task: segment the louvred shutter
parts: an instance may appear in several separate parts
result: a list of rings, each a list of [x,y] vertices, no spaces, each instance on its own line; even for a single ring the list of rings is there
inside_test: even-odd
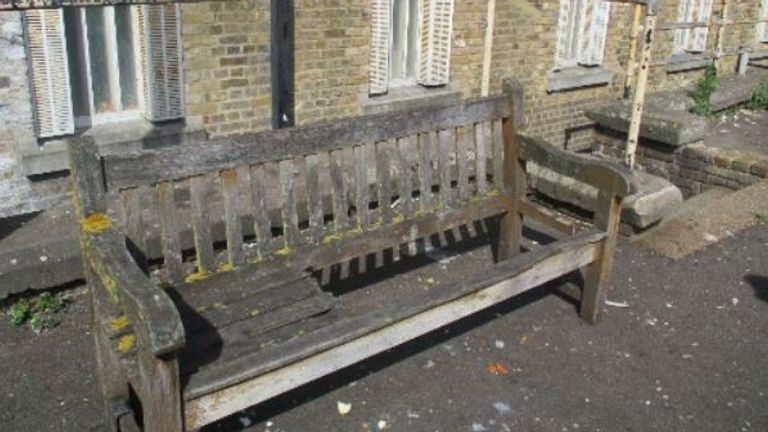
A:
[[[568,22],[572,0],[560,0],[560,6],[556,32],[557,36],[555,54],[555,61],[556,67],[563,67],[565,63],[569,60],[568,49]]]
[[[369,60],[369,94],[374,95],[386,93],[388,89],[389,75],[390,14],[391,14],[390,0],[371,0],[371,50]]]
[[[142,76],[145,104],[145,115],[151,121],[161,121],[177,119],[184,117],[183,86],[182,82],[180,10],[178,4],[140,6],[137,11],[137,40],[141,47],[139,56],[142,66]]]
[[[694,0],[680,0],[678,12],[678,22],[693,22]],[[674,46],[676,50],[681,51],[687,49],[688,45],[688,41],[691,36],[690,29],[676,29],[674,36]]]
[[[67,46],[64,25],[63,12],[61,9],[26,11],[26,37],[32,86],[32,95],[35,111],[35,122],[37,137],[44,138],[66,135],[74,133],[74,122],[67,54]]]
[[[689,39],[690,45],[687,50],[694,52],[702,52],[706,50],[708,31],[709,31],[707,27],[703,28],[699,27],[692,30],[692,34]],[[700,0],[698,10],[696,15],[696,22],[702,22],[709,23],[712,10],[713,0]]]
[[[453,7],[453,0],[421,0],[421,7],[420,50],[418,83],[422,85],[429,86],[445,85],[449,82]]]
[[[582,36],[583,43],[580,55],[579,63],[583,65],[593,66],[597,66],[603,63],[608,24],[610,16],[610,2],[601,0],[589,0],[587,6],[587,17]]]
[[[760,42],[768,42],[768,23],[763,22],[758,24],[757,31],[757,37]],[[768,19],[768,0],[761,0],[760,19]]]

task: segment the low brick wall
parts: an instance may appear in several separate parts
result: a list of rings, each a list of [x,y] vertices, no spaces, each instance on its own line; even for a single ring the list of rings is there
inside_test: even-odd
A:
[[[735,190],[751,185],[768,177],[768,154],[745,150],[715,148],[707,146],[702,140],[679,147],[670,146],[663,143],[641,139],[636,152],[638,166],[650,173],[664,177],[680,188],[685,197],[689,197],[703,192],[713,187],[723,187]],[[622,133],[603,128],[596,128],[594,150],[620,159],[624,152],[626,136]]]

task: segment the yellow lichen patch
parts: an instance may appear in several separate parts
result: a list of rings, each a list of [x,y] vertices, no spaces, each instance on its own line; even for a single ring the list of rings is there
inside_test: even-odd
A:
[[[493,197],[495,196],[499,196],[500,194],[500,193],[499,189],[495,188],[488,191],[487,196]]]
[[[252,264],[256,264],[261,262],[265,259],[263,257],[260,253],[255,256],[247,259],[247,262]]]
[[[214,310],[223,308],[224,306],[224,304],[220,302],[216,302],[212,304],[212,307]]]
[[[132,349],[135,343],[135,334],[130,334],[128,335],[122,336],[119,340],[117,348],[118,352],[125,353]]]
[[[292,254],[295,250],[294,248],[288,245],[287,245],[282,248],[275,251],[275,255],[280,256],[287,256]]]
[[[404,222],[405,220],[405,216],[401,213],[396,213],[393,217],[392,223],[394,224],[398,224]]]
[[[235,267],[230,263],[224,263],[220,265],[219,265],[216,271],[218,273],[223,273],[228,272],[234,270]]]
[[[210,275],[210,273],[204,270],[198,270],[193,273],[189,275],[185,278],[185,282],[190,284],[201,281],[208,278]]]
[[[119,316],[119,317],[112,319],[110,323],[110,327],[113,332],[119,332],[126,328],[129,324],[129,319],[124,315]]]
[[[254,309],[250,311],[249,315],[252,317],[254,317],[260,314],[262,312],[258,309]]]
[[[321,243],[325,245],[327,245],[334,242],[342,239],[342,235],[338,234],[329,234],[322,239]]]
[[[112,222],[106,214],[100,213],[94,213],[82,220],[82,228],[86,233],[98,235],[103,233],[112,227]]]

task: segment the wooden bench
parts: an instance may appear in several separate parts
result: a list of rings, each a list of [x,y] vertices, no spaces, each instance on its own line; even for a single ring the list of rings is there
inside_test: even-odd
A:
[[[522,88],[507,81],[504,96],[468,101],[452,106],[350,118],[330,123],[213,140],[201,145],[171,147],[117,155],[100,155],[92,142],[80,140],[69,147],[86,274],[92,294],[99,381],[111,426],[118,430],[177,431],[195,429],[375,355],[570,272],[586,268],[580,315],[589,322],[596,322],[605,299],[622,198],[632,191],[625,173],[609,164],[568,153],[518,131],[522,109]],[[413,248],[414,242],[492,217],[501,218],[495,265],[467,281],[390,297],[386,303],[361,306],[323,290],[316,276],[360,258],[387,254],[389,263]],[[526,199],[525,161],[534,161],[600,189],[594,229],[521,254],[522,217],[526,216],[567,231],[568,227]]]

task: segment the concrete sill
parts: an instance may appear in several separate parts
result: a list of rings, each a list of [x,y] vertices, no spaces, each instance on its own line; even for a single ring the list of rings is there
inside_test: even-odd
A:
[[[666,69],[667,73],[673,73],[705,68],[709,64],[711,63],[711,59],[700,54],[680,53],[671,56],[665,61],[667,62]]]
[[[100,150],[103,154],[116,153],[141,149],[183,144],[205,140],[206,136],[201,119],[197,117],[189,117],[183,120],[157,124],[141,119],[130,120],[123,122],[102,125],[94,127],[83,132],[80,136],[93,137]],[[50,141],[41,146],[36,146],[22,150],[21,158],[22,166],[26,175],[36,175],[67,170],[69,166],[67,150],[67,144],[70,140],[79,138],[75,136]]]
[[[361,106],[365,114],[374,114],[428,106],[432,107],[437,106],[444,106],[453,104],[459,101],[461,97],[460,92],[453,82],[445,86],[430,88],[419,86],[411,86],[395,88],[390,89],[387,94],[379,96],[373,96],[363,95],[360,99]]]
[[[601,67],[594,67],[577,66],[556,70],[549,73],[547,91],[551,93],[556,92],[576,89],[586,87],[609,84],[612,80],[613,75],[612,72]]]

